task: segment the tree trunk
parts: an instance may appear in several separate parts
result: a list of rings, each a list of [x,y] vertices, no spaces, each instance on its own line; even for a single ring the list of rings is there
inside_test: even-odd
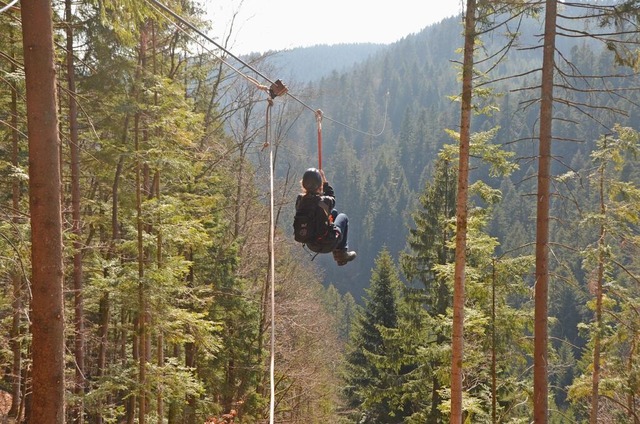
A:
[[[184,403],[173,400],[168,404],[167,419],[167,424],[178,424],[178,416],[180,411],[179,404]],[[176,343],[173,347],[172,358],[176,358],[180,357],[181,353],[180,346]]]
[[[46,0],[21,1],[24,61],[27,103],[27,121],[29,144],[29,189],[32,241],[32,361],[32,395],[34,400],[30,418],[30,423],[64,424],[65,416],[64,391],[64,323],[63,292],[62,223],[61,214],[59,152],[58,116],[56,108],[56,76],[55,72],[51,2]]]
[[[462,96],[460,130],[457,198],[456,209],[456,242],[454,281],[452,345],[451,386],[451,412],[450,423],[455,424],[461,424],[463,420],[462,381],[463,353],[464,345],[463,341],[464,319],[467,219],[468,179],[472,91],[473,87],[472,82],[474,62],[475,24],[476,0],[467,0],[465,23],[465,36],[462,81]]]
[[[144,263],[143,230],[142,209],[141,164],[139,159],[136,159],[136,190],[137,238],[138,260],[138,276],[139,280],[138,293],[139,300],[138,323],[139,368],[138,383],[140,390],[138,402],[138,420],[140,424],[144,424],[146,419],[146,396],[144,395],[146,382],[146,299],[144,279]],[[138,153],[139,144],[138,137],[138,123],[139,119],[136,115],[135,122],[136,153]]]
[[[548,354],[547,350],[548,342],[548,291],[549,277],[548,260],[550,197],[550,176],[551,146],[552,138],[554,65],[557,5],[557,0],[546,0],[545,27],[541,92],[539,150],[536,232],[536,267],[534,330],[534,422],[539,424],[546,423],[548,419]]]
[[[22,333],[21,328],[23,309],[23,292],[22,287],[23,279],[21,271],[17,268],[12,271],[11,277],[13,290],[12,307],[12,321],[10,345],[13,358],[11,371],[12,401],[8,416],[17,420],[19,416],[20,405],[22,397],[22,381],[21,377],[22,367],[22,343],[20,342]],[[18,95],[17,87],[13,86],[11,94],[12,162],[15,169],[18,169],[19,162],[18,102],[17,104]],[[18,178],[13,178],[12,183],[12,200],[13,216],[12,220],[14,224],[18,224],[19,220],[18,214],[20,210],[20,182]],[[12,61],[11,68],[12,72],[16,72],[16,66]],[[15,35],[11,29],[10,39],[13,40]]]
[[[99,379],[105,375],[107,363],[107,352],[108,336],[110,316],[110,306],[109,291],[104,292],[99,302],[99,327],[98,338],[99,346],[96,375],[98,379]],[[103,419],[100,413],[97,413],[95,419],[95,424],[103,424]]]
[[[165,365],[164,348],[164,343],[163,330],[159,326],[158,330],[157,343],[157,364],[159,369],[162,370]],[[160,380],[156,399],[157,405],[156,411],[158,416],[158,424],[163,424],[164,420],[163,382]],[[163,252],[162,248],[163,242],[161,227],[158,222],[157,227],[157,237],[156,241],[157,245],[157,253],[156,260],[158,269],[163,269]],[[154,195],[158,200],[160,197],[160,171],[157,171],[156,176],[154,179]]]
[[[496,353],[497,345],[496,322],[496,259],[493,257],[492,264],[492,285],[491,289],[492,295],[491,318],[491,380],[492,418],[492,423],[497,423],[497,351]]]
[[[143,191],[149,193],[148,174],[148,167],[142,163],[139,155],[141,150],[140,143],[140,138],[145,137],[146,131],[141,126],[142,114],[139,110],[134,117],[134,132],[136,159],[136,211],[137,233],[138,267],[138,276],[139,280],[138,291],[139,308],[138,315],[138,326],[139,362],[138,385],[140,389],[138,401],[138,424],[145,424],[146,420],[148,399],[146,394],[148,350],[147,346],[148,328],[146,285],[144,281],[145,273],[145,262],[146,258],[143,240],[145,229],[142,214]],[[138,67],[138,76],[141,78],[146,67],[146,60],[148,37],[146,24],[141,28]],[[134,100],[139,101],[138,94]]]
[[[72,5],[71,0],[65,0],[67,48],[67,76],[69,96],[69,118],[71,170],[72,232],[74,236],[73,273],[75,339],[74,350],[76,371],[74,390],[77,400],[73,413],[73,422],[79,424],[84,423],[84,417],[85,361],[84,307],[83,296],[82,243],[80,200],[81,196],[80,185],[80,161],[77,113],[74,60],[73,24]]]
[[[196,402],[197,400],[195,396],[191,394],[187,396],[187,401],[186,408],[184,414],[184,424],[196,424],[196,418],[195,414],[196,410]],[[196,360],[197,348],[194,342],[190,342],[185,345],[185,366],[188,368],[195,369],[196,365]]]
[[[598,257],[596,289],[596,293],[595,328],[593,344],[593,359],[592,390],[591,407],[590,424],[598,424],[599,397],[600,363],[602,324],[602,306],[605,252],[604,253],[605,245],[606,229],[603,221],[600,226],[598,245]],[[606,211],[604,181],[604,173],[606,165],[604,162],[599,169],[600,212],[601,214],[601,219],[605,220]]]

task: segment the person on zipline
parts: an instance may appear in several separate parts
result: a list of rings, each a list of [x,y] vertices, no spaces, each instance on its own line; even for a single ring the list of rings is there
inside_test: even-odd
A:
[[[318,253],[327,253],[332,252],[334,259],[340,267],[356,258],[356,251],[348,251],[348,216],[344,213],[340,213],[334,208],[336,203],[334,190],[327,181],[323,169],[309,168],[304,173],[301,182],[303,193],[299,194],[296,200],[296,217],[294,221],[294,233],[296,240],[304,243],[311,250]]]

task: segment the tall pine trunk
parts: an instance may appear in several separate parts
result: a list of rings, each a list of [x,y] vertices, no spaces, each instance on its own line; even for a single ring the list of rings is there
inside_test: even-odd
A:
[[[456,214],[456,239],[453,306],[452,351],[451,378],[451,412],[450,423],[455,424],[461,424],[463,420],[463,394],[462,379],[464,344],[463,340],[464,324],[465,280],[467,225],[467,213],[469,162],[470,130],[472,105],[472,84],[474,61],[475,26],[476,0],[467,0],[465,22],[465,36],[462,78],[462,97],[460,127],[458,178]]]
[[[85,357],[85,343],[82,256],[80,199],[81,195],[80,184],[80,162],[76,94],[74,60],[74,54],[72,0],[65,0],[65,17],[67,25],[66,34],[67,38],[66,42],[67,54],[66,60],[69,97],[69,120],[71,169],[72,232],[74,237],[73,248],[73,280],[75,337],[74,341],[75,371],[75,382],[73,391],[76,396],[76,404],[74,405],[73,418],[74,423],[79,424],[84,423]]]
[[[548,257],[549,234],[550,196],[550,179],[551,145],[552,139],[554,66],[557,7],[557,0],[546,0],[546,6],[541,93],[538,173],[538,182],[536,228],[536,267],[534,329],[534,422],[539,424],[547,423],[548,417],[548,291],[549,280]]]
[[[45,0],[21,1],[24,61],[27,104],[27,121],[29,145],[29,191],[32,240],[32,307],[31,313],[32,331],[32,391],[33,401],[29,423],[63,424],[65,417],[64,388],[64,328],[62,229],[60,187],[61,180],[59,164],[60,160],[56,88],[51,1]]]

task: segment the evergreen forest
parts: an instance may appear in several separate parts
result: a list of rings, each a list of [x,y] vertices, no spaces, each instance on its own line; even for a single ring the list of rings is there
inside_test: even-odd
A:
[[[204,4],[191,0],[0,0],[0,279],[0,423],[22,424],[417,423],[640,423],[640,55],[640,4],[634,0],[464,0],[464,12],[388,45],[354,44],[308,47],[236,57],[228,38],[210,39]],[[336,208],[349,216],[349,248],[358,252],[355,261],[339,267],[330,254],[315,254],[293,240],[292,223],[303,171],[320,166],[336,192]]]

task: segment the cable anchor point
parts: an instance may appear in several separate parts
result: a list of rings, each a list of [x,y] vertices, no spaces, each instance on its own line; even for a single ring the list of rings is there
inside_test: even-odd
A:
[[[284,85],[280,79],[279,79],[272,83],[272,84],[269,89],[269,92],[271,99],[275,99],[276,97],[284,95],[288,92],[288,88]]]

